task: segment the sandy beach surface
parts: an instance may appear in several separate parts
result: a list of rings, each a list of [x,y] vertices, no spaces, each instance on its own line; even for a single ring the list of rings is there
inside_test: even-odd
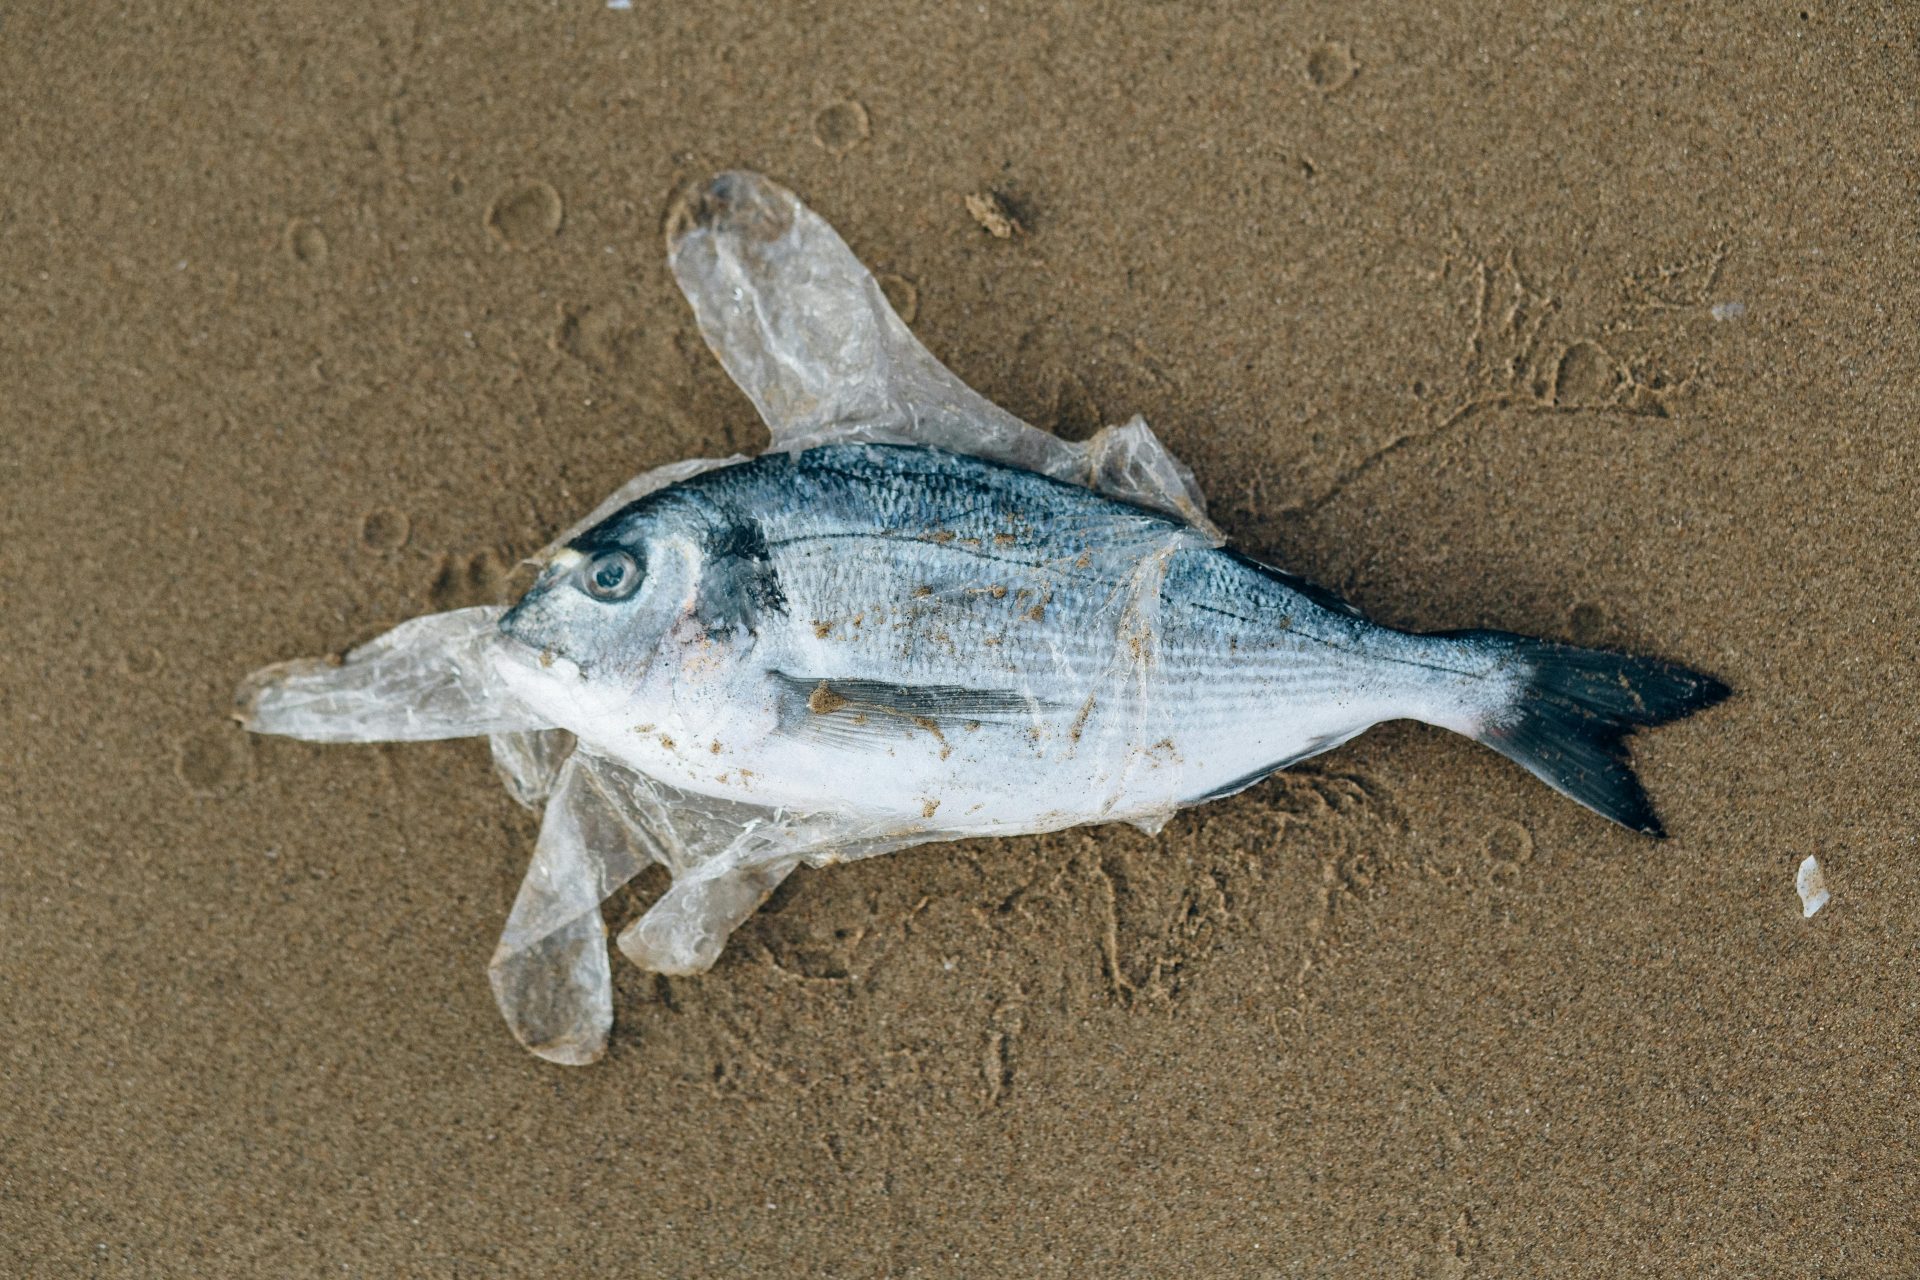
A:
[[[1920,657],[1916,14],[1902,5],[1205,4],[633,4],[9,6],[0,26],[0,1273],[9,1276],[1909,1276],[1919,1273]],[[496,1015],[483,971],[537,830],[495,781],[483,742],[341,748],[245,737],[227,716],[238,679],[270,660],[343,650],[419,612],[502,598],[521,559],[644,466],[761,447],[765,431],[704,348],[663,262],[662,219],[677,189],[730,166],[764,170],[818,209],[878,273],[928,346],[994,400],[1067,436],[1140,412],[1196,471],[1234,542],[1344,592],[1382,621],[1419,630],[1489,626],[1670,657],[1726,678],[1734,701],[1637,741],[1636,758],[1673,837],[1656,843],[1608,826],[1479,746],[1399,724],[1169,825],[946,845],[793,877],[702,978],[656,979],[616,958],[616,1038],[603,1063],[565,1070],[523,1053]],[[1832,902],[1803,918],[1794,869],[1815,854]],[[662,887],[647,877],[609,905],[618,926]]]

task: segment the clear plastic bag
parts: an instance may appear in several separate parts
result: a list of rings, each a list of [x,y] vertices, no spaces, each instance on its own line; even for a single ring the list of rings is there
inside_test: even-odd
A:
[[[244,682],[237,717],[252,731],[334,743],[488,736],[504,783],[517,802],[544,811],[537,849],[488,971],[498,1004],[513,1034],[534,1053],[557,1063],[586,1064],[603,1054],[612,1020],[611,980],[601,904],[647,866],[661,863],[673,877],[670,889],[618,937],[619,949],[642,968],[683,975],[711,967],[732,931],[802,862],[821,865],[980,832],[963,819],[885,825],[800,806],[766,807],[687,792],[582,746],[515,700],[501,674],[506,664],[528,661],[497,629],[500,609],[480,608],[415,618],[335,661],[305,660],[268,667]],[[1138,417],[1074,444],[1035,429],[976,394],[926,351],[891,308],[874,278],[828,225],[787,190],[755,174],[728,172],[676,208],[667,226],[670,264],[710,347],[765,418],[775,452],[853,441],[925,445],[1018,466],[1178,517],[1128,548],[1129,585],[1098,618],[1114,632],[1108,686],[1136,715],[1117,729],[1139,743],[1154,741],[1156,712],[1142,691],[1127,692],[1151,660],[1160,584],[1173,551],[1220,542],[1192,476]],[[742,459],[682,461],[646,472],[618,490],[542,555],[647,493]],[[1111,814],[1155,828],[1172,810],[1179,787],[1168,782],[1164,799]],[[1053,825],[1090,820],[1074,812]]]

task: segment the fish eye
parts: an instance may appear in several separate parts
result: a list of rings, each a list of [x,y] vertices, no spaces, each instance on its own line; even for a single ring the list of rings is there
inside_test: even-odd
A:
[[[616,602],[630,597],[638,587],[641,577],[640,569],[634,557],[624,550],[611,550],[597,556],[585,566],[582,579],[585,591],[595,599],[607,602]]]

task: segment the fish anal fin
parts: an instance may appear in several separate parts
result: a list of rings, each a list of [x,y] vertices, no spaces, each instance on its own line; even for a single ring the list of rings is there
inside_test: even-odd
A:
[[[1264,765],[1235,778],[1185,802],[1196,805],[1227,797],[1248,789],[1274,774],[1312,757],[1322,754],[1347,742],[1361,730],[1348,733],[1323,735],[1314,739],[1303,749],[1274,763]]]

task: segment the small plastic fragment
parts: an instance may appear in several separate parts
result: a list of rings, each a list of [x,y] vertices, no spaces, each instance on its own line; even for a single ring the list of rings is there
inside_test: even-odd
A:
[[[1831,896],[1827,888],[1823,871],[1814,855],[1808,855],[1799,865],[1795,878],[1795,887],[1803,906],[1803,918],[1811,918],[1829,902]]]
[[[510,953],[497,954],[488,971],[497,1004],[515,1038],[534,1055],[563,1066],[589,1065],[604,1055],[612,1023],[612,987],[604,921],[598,910],[581,913],[528,946]]]
[[[668,975],[689,975],[711,969],[732,932],[766,900],[798,863],[792,857],[680,879],[641,917],[617,938],[621,951],[640,968]]]
[[[555,786],[561,769],[575,748],[574,736],[562,729],[493,734],[489,737],[489,744],[497,772],[512,798],[524,807],[538,811]]]

